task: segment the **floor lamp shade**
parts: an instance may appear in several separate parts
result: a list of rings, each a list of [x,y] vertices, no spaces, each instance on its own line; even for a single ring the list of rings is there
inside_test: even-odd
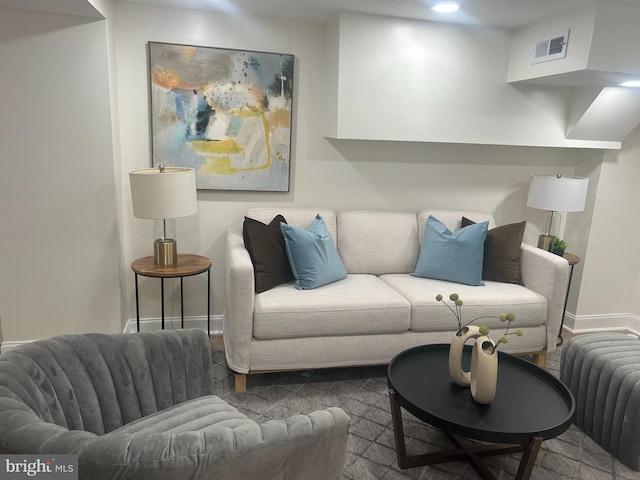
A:
[[[530,184],[527,202],[527,206],[538,209],[551,211],[551,218],[549,224],[548,232],[539,238],[538,247],[543,248],[548,250],[551,242],[554,238],[551,234],[551,228],[553,220],[553,216],[555,212],[579,212],[584,210],[586,201],[588,186],[588,178],[581,177],[556,175],[554,176],[532,176]]]
[[[175,236],[175,225],[173,219],[197,213],[197,194],[194,169],[162,166],[158,169],[142,169],[129,172],[134,216],[138,218],[154,220],[154,251],[155,263],[159,265],[174,265],[177,261],[177,252]]]

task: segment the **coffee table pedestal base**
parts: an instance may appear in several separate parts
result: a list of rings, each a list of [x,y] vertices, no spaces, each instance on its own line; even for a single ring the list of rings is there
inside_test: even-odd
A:
[[[443,432],[458,450],[447,451],[408,456],[407,454],[400,406],[396,400],[394,390],[390,388],[389,393],[398,465],[402,469],[445,463],[463,460],[467,460],[483,479],[496,480],[496,478],[482,461],[481,457],[518,453],[522,452],[522,456],[518,471],[515,477],[516,480],[528,480],[531,474],[543,439],[539,437],[533,437],[530,443],[525,445],[469,445],[459,437],[447,432]]]

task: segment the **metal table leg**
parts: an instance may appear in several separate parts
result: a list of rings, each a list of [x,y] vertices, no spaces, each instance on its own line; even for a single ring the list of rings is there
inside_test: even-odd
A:
[[[161,320],[162,322],[161,325],[163,331],[165,328],[165,312],[164,291],[164,278],[161,278]]]
[[[563,345],[564,340],[562,335],[563,331],[563,327],[566,313],[572,278],[573,273],[574,265],[570,265],[570,270],[567,288],[564,305],[562,315],[560,328],[556,342],[556,346],[560,346]]]
[[[136,309],[137,329],[138,332],[140,332],[140,322],[139,307],[139,303],[138,282],[138,275],[139,274],[135,273],[135,291]]]
[[[183,277],[180,277],[180,286],[181,314],[181,328],[184,329],[184,310],[183,291]]]
[[[211,293],[210,283],[211,271],[210,268],[207,272],[208,287],[207,288],[207,332],[210,337],[210,315],[211,303],[210,299]]]

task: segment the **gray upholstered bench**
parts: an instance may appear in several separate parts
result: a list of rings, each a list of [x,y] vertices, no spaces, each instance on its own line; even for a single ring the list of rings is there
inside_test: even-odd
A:
[[[576,425],[627,466],[635,470],[640,470],[640,341],[634,337],[618,333],[600,333],[574,337],[563,349],[560,370],[560,378],[571,390],[576,400]]]

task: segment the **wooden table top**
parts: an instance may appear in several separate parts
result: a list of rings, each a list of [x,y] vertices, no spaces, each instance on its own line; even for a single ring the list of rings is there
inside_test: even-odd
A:
[[[580,262],[580,257],[574,254],[567,252],[565,252],[563,256],[569,263],[570,265],[574,265]]]
[[[181,277],[195,275],[202,273],[210,269],[212,265],[211,259],[203,256],[192,254],[178,254],[177,264],[173,265],[155,265],[153,256],[142,257],[132,262],[131,267],[134,272],[141,275],[150,277],[167,278]]]

